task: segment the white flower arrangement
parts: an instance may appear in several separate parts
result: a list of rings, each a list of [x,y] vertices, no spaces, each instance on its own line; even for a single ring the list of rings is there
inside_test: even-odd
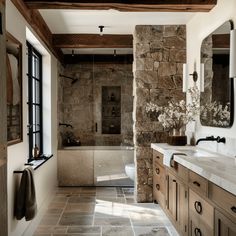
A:
[[[186,104],[185,100],[178,101],[180,102],[169,101],[167,106],[159,106],[151,102],[147,104],[146,108],[146,112],[151,115],[155,115],[164,128],[164,129],[169,130],[175,129],[178,130],[182,129],[187,123],[194,120],[196,115],[199,114],[200,109],[199,104],[200,98],[200,94],[198,89],[196,85],[188,90],[189,95],[191,100],[189,104]]]

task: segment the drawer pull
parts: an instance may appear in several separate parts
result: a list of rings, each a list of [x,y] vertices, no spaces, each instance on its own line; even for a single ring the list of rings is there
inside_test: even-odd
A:
[[[236,207],[234,206],[230,208],[232,209],[231,210],[235,213],[236,213]]]
[[[199,187],[200,187],[200,183],[196,181],[194,181],[193,184]]]
[[[174,167],[174,161],[173,156],[170,161],[170,165],[173,169]]]
[[[160,175],[158,174],[160,174],[160,169],[158,168],[156,168],[156,174]]]
[[[202,236],[201,230],[199,228],[195,228],[194,231],[195,236]]]
[[[160,159],[160,156],[156,156],[157,159]]]
[[[200,214],[202,213],[202,207],[201,202],[197,201],[195,201],[194,206],[197,213]]]
[[[156,184],[156,188],[159,192],[160,189],[160,185],[158,184]]]
[[[176,180],[174,178],[173,181],[174,182],[176,183]]]

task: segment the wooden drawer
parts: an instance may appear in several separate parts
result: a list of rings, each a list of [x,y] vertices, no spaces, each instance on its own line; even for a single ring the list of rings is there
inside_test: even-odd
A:
[[[212,183],[209,183],[209,199],[211,200],[228,213],[234,218],[234,222],[236,222],[236,196],[219,187]]]
[[[156,177],[154,176],[159,177],[160,177],[164,176],[165,178],[165,168],[163,166],[156,164],[153,166],[153,176]]]
[[[180,164],[172,160],[171,163],[171,167],[169,167],[169,170],[180,178],[183,182],[187,184],[188,182],[188,169]]]
[[[156,200],[163,208],[165,205],[165,201],[166,185],[165,180],[166,182],[165,173],[165,169],[163,167],[159,166],[159,172],[153,174],[153,192],[154,200]],[[158,173],[160,174],[157,174]]]
[[[154,200],[156,200],[164,209],[166,204],[165,193],[163,192],[164,190],[163,185],[161,184],[159,179],[155,178],[153,180],[153,192]]]
[[[214,231],[213,228],[209,228],[209,226],[201,220],[198,218],[194,217],[190,217],[189,224],[189,235],[194,236],[212,236],[214,235]]]
[[[189,171],[189,186],[193,189],[200,194],[201,194],[207,197],[208,193],[208,181],[204,178],[200,176],[192,171]]]
[[[235,236],[236,234],[236,223],[234,222],[232,222],[232,220],[228,218],[223,214],[220,211],[216,210],[215,211],[215,236]]]
[[[156,165],[154,164],[158,164],[162,166],[163,166],[163,154],[160,153],[155,150],[153,150],[153,164]]]
[[[189,210],[190,218],[195,220],[193,221],[200,224],[200,222],[204,222],[208,228],[213,230],[214,220],[213,221],[214,215],[214,208],[207,202],[203,199],[197,194],[190,189],[189,194]]]

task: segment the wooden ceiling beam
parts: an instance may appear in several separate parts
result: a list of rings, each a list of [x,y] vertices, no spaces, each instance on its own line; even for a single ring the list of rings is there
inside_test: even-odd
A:
[[[38,10],[34,9],[29,9],[22,0],[11,0],[16,7],[35,32],[48,48],[60,62],[63,62],[63,54],[61,50],[54,48],[53,44],[52,43],[52,34],[50,30],[41,15]]]
[[[24,0],[28,7],[34,9],[71,9],[94,10],[107,10],[112,9],[120,11],[124,11],[139,12],[139,11],[146,12],[180,12],[184,11],[191,12],[205,12],[209,11],[217,4],[217,0],[156,0],[97,0],[38,0]]]
[[[104,35],[100,36],[99,34],[53,34],[53,39],[52,37],[54,47],[61,48],[132,48],[133,46],[133,36],[131,35]]]

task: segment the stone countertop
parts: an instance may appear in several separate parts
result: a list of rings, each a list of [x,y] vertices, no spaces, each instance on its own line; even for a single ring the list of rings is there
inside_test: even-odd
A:
[[[212,152],[206,150],[195,146],[171,146],[165,143],[155,143],[151,144],[151,148],[162,153],[166,150],[172,149],[177,151],[180,150],[182,152],[190,150],[197,151],[197,150],[201,153],[203,150],[204,156],[199,155],[193,156],[189,155],[183,156],[185,155],[174,155],[174,159],[175,161],[210,181],[224,189],[233,194],[236,195],[236,161],[234,158],[222,155]]]

